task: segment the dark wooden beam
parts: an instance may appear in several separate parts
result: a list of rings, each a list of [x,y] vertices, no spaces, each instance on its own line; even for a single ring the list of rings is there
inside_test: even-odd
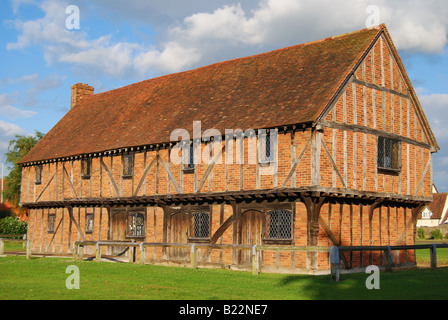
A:
[[[324,121],[320,124],[325,127],[339,130],[355,132],[368,134],[382,137],[395,140],[412,145],[419,147],[424,149],[431,150],[432,147],[428,144],[424,143],[402,136],[392,133],[376,129],[361,125],[352,124],[348,124],[331,121]]]

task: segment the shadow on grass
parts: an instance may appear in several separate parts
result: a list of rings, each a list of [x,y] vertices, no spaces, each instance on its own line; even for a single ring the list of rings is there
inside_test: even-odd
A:
[[[331,281],[330,276],[286,275],[279,280],[278,285],[285,290],[300,290],[302,295],[307,299],[314,300],[444,300],[448,299],[448,267],[441,267],[434,271],[427,269],[394,270],[392,273],[380,272],[377,281],[380,289],[368,289],[366,284],[375,281],[370,273],[363,273],[341,274],[339,282]]]

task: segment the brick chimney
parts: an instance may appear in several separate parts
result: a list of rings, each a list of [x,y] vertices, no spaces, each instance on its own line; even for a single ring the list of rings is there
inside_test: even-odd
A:
[[[94,88],[92,87],[87,84],[77,83],[71,87],[71,108],[75,107],[83,96],[89,95],[93,95],[94,93]]]

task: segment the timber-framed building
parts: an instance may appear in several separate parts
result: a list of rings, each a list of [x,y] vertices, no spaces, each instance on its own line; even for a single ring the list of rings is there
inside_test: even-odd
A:
[[[96,95],[92,87],[80,83],[72,86],[72,108],[53,129],[19,162],[22,167],[21,204],[29,210],[28,236],[33,252],[62,254],[71,252],[73,240],[121,240],[157,243],[260,244],[282,246],[363,246],[413,244],[417,216],[432,199],[432,156],[439,148],[414,90],[386,27],[382,25],[351,33],[144,81]],[[328,270],[330,265],[328,253],[273,252],[263,254],[261,264],[267,268],[317,272]],[[238,250],[212,250],[200,258],[212,264],[243,266],[250,263],[250,255]],[[346,266],[357,267],[381,263],[382,256],[355,252],[345,256]],[[188,259],[188,250],[156,248],[153,256],[160,261],[180,261]],[[415,265],[414,251],[401,251],[393,258],[396,265]],[[120,253],[118,248],[109,250],[111,255]]]

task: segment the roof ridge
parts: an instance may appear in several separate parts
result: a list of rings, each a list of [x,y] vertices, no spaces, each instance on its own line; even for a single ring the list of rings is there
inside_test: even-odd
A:
[[[281,48],[246,56],[234,58],[229,60],[219,61],[209,64],[201,66],[191,69],[166,74],[143,80],[120,87],[106,91],[97,93],[92,96],[88,96],[92,99],[96,96],[106,93],[135,86],[144,83],[164,78],[173,77],[181,74],[185,74],[197,72],[202,69],[214,67],[221,65],[228,64],[238,61],[242,61],[264,56],[301,47],[306,46],[317,44],[336,39],[346,37],[371,30],[375,29],[380,31],[386,28],[385,23],[379,25],[371,27],[361,29],[325,38],[302,43],[296,44]],[[82,99],[85,101],[88,99]]]

